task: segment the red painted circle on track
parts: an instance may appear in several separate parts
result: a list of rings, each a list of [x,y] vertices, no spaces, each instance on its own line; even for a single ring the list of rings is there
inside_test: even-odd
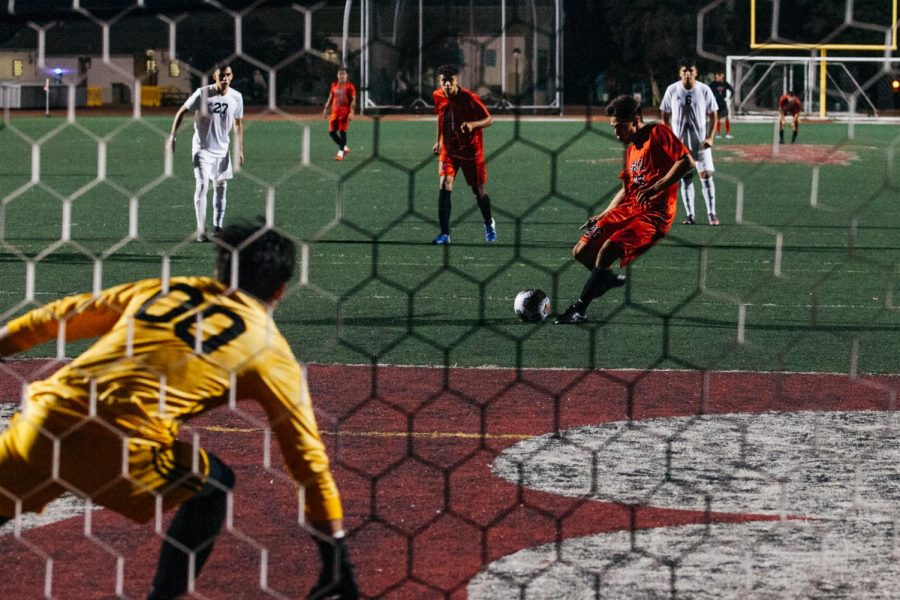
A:
[[[822,165],[848,165],[858,160],[858,156],[853,152],[840,148],[822,145],[802,144],[733,145],[722,145],[714,147],[714,152],[721,157],[722,162],[775,163],[784,163]]]
[[[351,545],[365,594],[398,597],[466,597],[466,582],[488,562],[532,546],[595,533],[706,522],[739,522],[760,517],[621,505],[524,490],[491,475],[490,464],[499,452],[527,436],[618,420],[708,414],[805,411],[893,410],[899,378],[889,376],[854,379],[844,375],[669,371],[583,371],[314,366],[308,367],[311,390],[344,502]],[[281,470],[271,473],[263,470],[263,415],[253,402],[239,403],[240,414],[221,409],[190,422],[183,431],[199,433],[202,445],[233,466],[239,479],[235,499],[235,533],[223,535],[199,581],[198,591],[212,598],[265,596],[259,587],[261,548],[270,548],[268,585],[289,596],[303,596],[319,569],[314,548],[296,521],[296,499],[291,481]],[[6,567],[5,593],[13,597],[43,596],[45,552],[54,556],[53,593],[59,597],[99,598],[115,593],[115,557],[124,559],[124,594],[138,597],[146,594],[160,543],[151,526],[139,527],[106,510],[92,515],[96,542],[85,538],[83,519],[72,519],[23,533],[26,544],[5,538],[0,557]],[[47,361],[13,361],[0,367],[0,386],[6,403],[16,403],[21,385],[10,369],[27,378],[29,373],[47,374]],[[273,458],[280,468],[280,453],[273,447]]]

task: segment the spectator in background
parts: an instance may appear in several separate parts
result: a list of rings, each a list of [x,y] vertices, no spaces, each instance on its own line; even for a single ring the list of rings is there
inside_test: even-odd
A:
[[[252,91],[253,99],[256,104],[266,104],[268,97],[268,86],[265,77],[260,69],[255,69],[253,73]]]

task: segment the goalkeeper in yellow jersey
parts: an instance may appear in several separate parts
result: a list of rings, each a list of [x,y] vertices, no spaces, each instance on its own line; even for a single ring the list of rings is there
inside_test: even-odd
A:
[[[342,528],[342,506],[316,422],[306,382],[289,346],[270,316],[294,271],[295,245],[289,238],[251,223],[225,227],[217,247],[216,278],[196,277],[145,280],[58,300],[9,322],[0,331],[0,356],[7,356],[64,335],[66,340],[99,338],[88,350],[44,380],[30,383],[22,409],[0,436],[0,525],[24,511],[37,511],[67,490],[143,524],[155,516],[157,508],[179,507],[166,534],[149,599],[175,598],[188,590],[193,555],[193,577],[199,574],[226,515],[227,497],[236,482],[233,471],[214,455],[177,439],[179,423],[228,402],[230,396],[257,400],[267,414],[273,434],[278,439],[289,471],[304,488],[306,517],[313,525],[323,564],[321,574],[311,594],[317,597],[357,598],[358,591]]]

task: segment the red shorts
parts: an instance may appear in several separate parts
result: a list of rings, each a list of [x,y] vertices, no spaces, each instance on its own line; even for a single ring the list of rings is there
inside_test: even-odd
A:
[[[441,155],[439,162],[439,176],[450,176],[455,178],[458,171],[462,171],[469,186],[474,187],[487,183],[487,174],[486,163],[483,156],[472,160],[465,160],[451,157],[446,155]]]
[[[348,129],[350,119],[348,113],[340,114],[332,113],[329,122],[329,132],[338,131],[342,131],[346,132]]]
[[[671,225],[671,221],[667,221],[657,213],[633,212],[627,208],[623,210],[614,210],[587,230],[580,238],[583,243],[596,247],[597,251],[608,240],[622,248],[624,254],[619,265],[623,268],[646,251],[666,235]]]

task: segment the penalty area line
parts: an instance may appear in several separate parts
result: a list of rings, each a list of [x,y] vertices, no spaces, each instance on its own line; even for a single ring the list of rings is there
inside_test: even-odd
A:
[[[537,436],[526,434],[488,434],[457,432],[443,432],[439,431],[423,432],[388,431],[322,431],[322,435],[341,437],[401,438],[411,437],[416,438],[449,439],[474,439],[525,440],[532,439]],[[219,426],[204,426],[192,428],[207,431],[233,433],[254,433],[264,431],[260,428],[246,428]]]

